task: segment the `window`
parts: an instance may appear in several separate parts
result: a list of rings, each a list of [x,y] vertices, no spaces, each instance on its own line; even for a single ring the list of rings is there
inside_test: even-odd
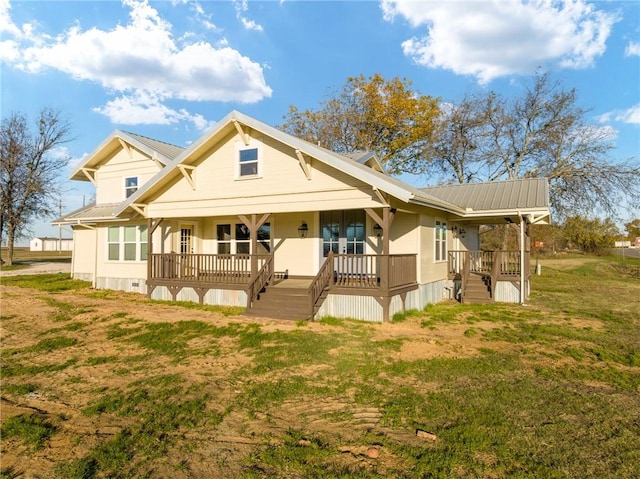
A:
[[[148,238],[147,226],[129,226],[113,226],[108,228],[108,236],[107,240],[108,246],[108,261],[143,261],[147,260]]]
[[[436,221],[435,224],[435,261],[445,261],[447,258],[447,226],[446,222]]]
[[[264,223],[258,230],[258,249],[257,254],[269,254],[271,251],[271,244],[270,223]]]
[[[251,148],[249,149],[243,149],[239,151],[239,177],[256,176],[258,175],[258,148]]]
[[[233,236],[230,224],[218,224],[216,228],[217,232],[217,254],[250,254],[251,250],[251,238],[249,228],[242,223],[234,224]],[[258,244],[256,254],[268,254],[271,250],[271,242],[270,223],[265,223],[258,229],[257,236]]]
[[[125,192],[126,198],[129,198],[132,194],[136,192],[138,188],[138,178],[136,177],[127,177],[129,178],[125,178]]]
[[[227,224],[218,224],[217,227],[217,254],[231,254],[231,225]]]
[[[235,227],[236,253],[239,254],[250,254],[250,233],[249,229],[246,225],[242,224],[236,224]]]
[[[117,261],[121,257],[119,256],[120,248],[120,227],[108,227],[108,259]]]

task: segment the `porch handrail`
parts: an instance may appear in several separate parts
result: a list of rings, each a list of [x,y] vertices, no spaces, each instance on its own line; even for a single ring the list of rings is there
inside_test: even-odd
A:
[[[452,276],[462,273],[465,262],[469,259],[469,272],[482,273],[497,278],[511,277],[520,275],[520,252],[517,250],[497,250],[493,251],[475,250],[450,250],[448,253],[448,273]],[[525,274],[527,271],[527,265],[525,262]]]
[[[315,313],[315,307],[318,300],[326,288],[330,286],[333,276],[334,254],[330,250],[325,261],[311,283],[308,289],[308,295],[310,299],[310,319],[313,320]]]
[[[248,307],[251,307],[264,287],[273,279],[273,265],[274,255],[271,254],[254,277],[252,277],[247,288]]]
[[[248,284],[251,279],[251,264],[252,254],[198,254],[176,253],[153,253],[148,259],[151,263],[149,280],[155,280],[175,282],[192,281],[211,283],[223,283]],[[271,255],[253,255],[258,261],[260,268]]]

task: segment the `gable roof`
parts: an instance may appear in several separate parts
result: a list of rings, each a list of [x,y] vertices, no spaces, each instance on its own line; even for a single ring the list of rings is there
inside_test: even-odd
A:
[[[121,141],[137,149],[163,165],[167,165],[182,152],[184,148],[164,142],[139,135],[119,130],[115,130],[90,154],[86,158],[70,175],[70,179],[87,181],[89,179],[84,172],[88,169],[94,169],[118,149],[123,147]]]
[[[524,178],[512,180],[493,182],[445,185],[422,189],[431,195],[464,208],[470,208],[476,211],[485,211],[543,209],[549,209],[549,193],[548,182],[546,178]]]
[[[137,202],[146,195],[159,189],[171,179],[180,174],[179,165],[186,165],[198,158],[201,153],[230,133],[236,131],[237,125],[241,124],[272,138],[289,147],[293,150],[318,160],[340,171],[371,185],[375,189],[385,192],[405,202],[434,207],[457,214],[464,214],[464,209],[405,183],[397,179],[349,157],[328,150],[296,137],[234,110],[226,116],[212,128],[181,153],[169,164],[140,188],[115,210],[114,214],[119,215],[133,203]],[[372,154],[364,154],[363,158],[366,163],[372,158]]]

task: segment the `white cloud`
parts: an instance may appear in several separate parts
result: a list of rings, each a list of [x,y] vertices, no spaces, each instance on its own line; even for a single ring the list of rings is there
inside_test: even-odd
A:
[[[219,47],[200,41],[178,46],[174,40],[171,24],[161,17],[147,0],[123,0],[123,4],[130,8],[130,23],[103,30],[95,27],[85,30],[76,25],[52,39],[42,35],[25,39],[25,29],[12,28],[9,32],[14,38],[0,43],[0,59],[17,68],[33,74],[49,69],[56,69],[80,80],[98,83],[109,91],[123,95],[97,110],[107,115],[115,122],[130,124],[135,122],[160,124],[186,120],[197,122],[181,111],[177,112],[165,106],[163,102],[172,99],[192,101],[211,101],[253,103],[271,96],[272,90],[266,83],[263,73],[263,66],[222,43]],[[0,0],[0,21],[8,15],[8,0]],[[122,116],[123,111],[133,113],[132,117]],[[158,116],[149,116],[152,112]]]
[[[407,39],[402,45],[405,54],[421,65],[431,68],[440,68],[450,70],[457,74],[472,75],[481,83],[485,84],[496,78],[512,74],[531,73],[538,66],[555,62],[564,68],[583,68],[591,66],[596,58],[604,53],[606,41],[613,25],[618,19],[615,15],[596,10],[582,0],[565,0],[561,1],[539,0],[526,1],[512,0],[484,0],[480,2],[441,2],[398,0],[382,0],[381,7],[385,21],[392,21],[397,17],[403,17],[414,29],[426,29],[426,34]]]
[[[607,123],[612,121],[616,121],[626,123],[640,125],[640,104],[636,105],[624,110],[616,110],[608,112],[598,116],[597,119],[600,123]]]
[[[236,15],[237,19],[241,22],[245,29],[249,30],[253,30],[263,32],[263,27],[252,20],[250,20],[244,16],[244,13],[248,11],[248,0],[232,0],[236,11]]]
[[[616,116],[616,120],[621,121],[625,123],[640,125],[640,103],[630,108],[619,112],[618,112]]]
[[[177,110],[170,108],[163,103],[164,98],[155,94],[138,90],[135,94],[125,95],[108,102],[105,106],[92,109],[108,117],[115,123],[126,125],[152,124],[157,125],[170,125],[185,121],[193,124],[199,131],[204,131],[214,123],[209,122],[200,115],[193,115],[184,109]]]
[[[630,42],[627,46],[625,50],[625,56],[640,56],[640,43],[636,42]]]

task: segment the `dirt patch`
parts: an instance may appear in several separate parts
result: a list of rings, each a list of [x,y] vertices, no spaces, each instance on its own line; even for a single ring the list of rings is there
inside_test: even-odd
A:
[[[178,396],[204,395],[208,397],[202,425],[167,431],[166,439],[173,441],[163,456],[153,460],[152,477],[237,477],[242,474],[247,456],[262,448],[276,445],[289,430],[305,431],[300,447],[312,447],[311,440],[315,435],[330,437],[336,444],[336,461],[358,468],[374,467],[378,474],[397,466],[405,460],[376,443],[362,444],[360,438],[377,435],[425,448],[438,447],[419,438],[411,427],[390,427],[384,423],[381,409],[356,401],[356,391],[348,390],[336,396],[319,398],[297,394],[294,399],[247,413],[248,391],[260,391],[260,387],[295,378],[318,377],[325,366],[321,364],[305,364],[292,371],[271,372],[267,368],[255,378],[248,379],[237,372],[253,365],[254,357],[231,336],[206,333],[189,337],[185,347],[189,354],[155,352],[154,337],[144,347],[136,337],[155,325],[199,322],[219,328],[242,328],[257,323],[262,333],[286,333],[299,330],[304,334],[328,334],[349,330],[350,325],[336,326],[320,323],[299,324],[265,318],[227,317],[222,314],[145,301],[141,295],[112,292],[106,300],[92,293],[59,293],[52,295],[21,288],[3,286],[0,333],[3,355],[14,367],[25,368],[33,372],[12,376],[3,368],[2,421],[14,416],[37,414],[55,426],[57,431],[44,447],[35,449],[15,438],[2,438],[2,467],[21,473],[24,478],[54,478],[56,465],[85,457],[98,446],[116,438],[121,431],[137,427],[144,418],[116,411],[90,415],[86,411],[101,398],[131,391],[132,385],[159,376],[179,376],[185,383],[174,385]],[[359,324],[352,327],[367,337],[372,348],[392,344],[385,352],[387,360],[415,361],[436,358],[466,358],[480,355],[480,348],[508,348],[512,345],[484,341],[480,333],[501,326],[496,322],[454,323],[431,329],[423,326],[420,318],[409,317],[399,324]],[[64,321],[56,320],[56,305],[66,305],[75,311],[72,318]],[[61,338],[71,338],[75,343],[46,349]],[[426,390],[436,389],[438,384],[420,384]],[[30,392],[18,391],[18,386],[30,388]],[[335,354],[340,355],[342,350],[337,346]],[[380,380],[394,381],[391,376]]]

